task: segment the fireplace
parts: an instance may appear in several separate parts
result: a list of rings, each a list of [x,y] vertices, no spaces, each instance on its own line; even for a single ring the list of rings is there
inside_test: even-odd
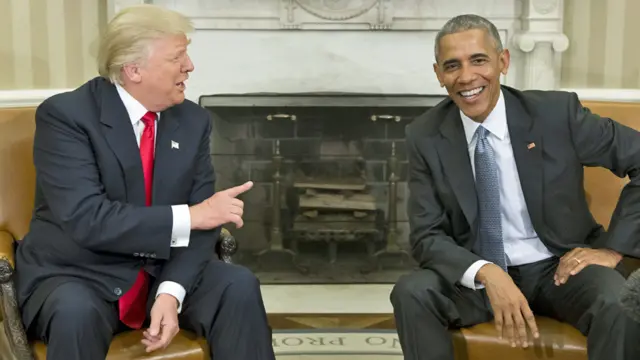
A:
[[[335,282],[395,282],[394,267],[402,274],[414,264],[402,261],[408,233],[405,206],[407,169],[403,130],[407,123],[446,95],[432,71],[435,35],[448,19],[462,13],[476,13],[493,21],[511,55],[510,69],[501,82],[516,88],[558,89],[561,56],[570,43],[563,33],[563,0],[554,0],[214,0],[107,0],[110,15],[126,6],[145,2],[170,7],[192,18],[195,27],[189,52],[196,69],[188,81],[186,96],[209,110],[214,120],[212,150],[219,188],[233,186],[251,178],[257,186],[244,196],[246,207],[245,228],[230,231],[238,238],[241,251],[236,261],[254,268],[264,283]],[[387,248],[397,255],[370,255],[383,254]]]
[[[202,96],[200,104],[211,112],[213,123],[211,151],[219,189],[226,188],[251,180],[255,187],[241,198],[245,203],[244,228],[232,230],[240,245],[236,261],[252,269],[264,283],[312,282],[393,282],[399,274],[415,267],[408,244],[408,227],[406,210],[407,182],[407,164],[404,129],[408,123],[441,100],[440,96],[355,94],[351,93],[290,93],[286,94],[230,94]]]

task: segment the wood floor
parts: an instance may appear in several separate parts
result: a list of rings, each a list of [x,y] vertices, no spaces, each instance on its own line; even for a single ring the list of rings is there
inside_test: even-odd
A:
[[[392,314],[326,314],[318,313],[316,314],[268,314],[268,319],[270,324],[273,329],[282,330],[305,329],[386,329],[392,330],[395,329],[395,322]]]

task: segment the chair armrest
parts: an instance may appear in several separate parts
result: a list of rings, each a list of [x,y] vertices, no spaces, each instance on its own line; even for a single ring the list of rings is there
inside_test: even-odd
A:
[[[4,258],[8,261],[12,268],[15,266],[15,246],[14,248],[15,243],[12,235],[5,231],[0,230],[0,258]]]
[[[236,252],[238,247],[237,242],[234,236],[226,229],[222,228],[218,239],[216,243],[216,253],[221,260],[227,263],[232,263],[232,257]]]
[[[18,306],[16,292],[13,279],[14,267],[14,251],[13,249],[14,241],[12,236],[6,232],[0,230],[0,293],[1,297],[0,302],[0,310],[2,314],[3,326],[0,332],[0,343],[4,349],[1,350],[6,353],[9,358],[19,360],[33,360],[34,358],[26,333]]]
[[[640,259],[636,258],[628,257],[625,256],[621,261],[621,264],[623,276],[627,277],[636,270],[640,269]]]

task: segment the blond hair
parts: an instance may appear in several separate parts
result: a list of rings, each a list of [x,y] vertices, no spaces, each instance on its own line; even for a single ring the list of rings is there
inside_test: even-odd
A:
[[[149,46],[153,41],[166,36],[187,34],[193,31],[193,26],[190,20],[178,12],[154,5],[145,4],[128,7],[119,12],[109,23],[102,37],[97,58],[98,64],[98,71],[101,76],[108,79],[113,83],[122,84],[121,75],[121,70],[124,65],[146,59],[149,53]]]

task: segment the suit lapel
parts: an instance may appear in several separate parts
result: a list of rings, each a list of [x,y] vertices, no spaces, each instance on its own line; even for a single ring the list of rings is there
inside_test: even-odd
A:
[[[179,163],[182,160],[179,158],[180,152],[180,145],[177,131],[179,127],[179,121],[172,108],[161,113],[158,125],[156,143],[154,171],[153,184],[153,203],[162,202],[164,201],[158,197],[163,193],[163,189],[170,185],[165,183],[175,167],[175,163]]]
[[[473,233],[477,232],[475,224],[477,215],[477,198],[474,179],[468,151],[468,146],[464,132],[461,119],[457,107],[453,107],[443,122],[440,128],[443,137],[439,139],[437,146],[445,173],[451,182],[451,185],[457,199],[469,223]]]
[[[105,137],[109,145],[119,162],[125,179],[127,198],[129,202],[141,206],[145,206],[145,197],[144,180],[139,149],[131,121],[123,103],[118,94],[114,85],[105,82],[103,86],[101,110],[100,120],[103,125]]]
[[[543,218],[543,204],[542,200],[543,190],[543,170],[542,151],[543,147],[542,138],[539,132],[539,128],[530,113],[526,110],[521,101],[507,89],[503,88],[503,92],[505,99],[507,122],[516,165],[518,172],[521,186],[530,216],[534,226],[537,229],[541,229],[544,223]]]

